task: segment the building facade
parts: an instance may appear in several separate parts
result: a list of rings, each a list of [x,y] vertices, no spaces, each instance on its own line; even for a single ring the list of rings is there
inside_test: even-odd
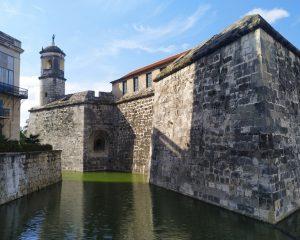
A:
[[[21,99],[28,99],[28,91],[19,87],[20,77],[20,55],[23,51],[20,41],[0,31],[0,134],[6,138],[12,140],[19,140],[20,122],[20,111]]]
[[[130,96],[132,94],[137,93],[146,89],[153,88],[155,83],[153,83],[153,79],[155,79],[161,71],[165,69],[167,65],[171,63],[175,60],[186,54],[188,51],[183,52],[166,58],[130,72],[122,77],[116,80],[111,82],[112,86],[112,94],[118,99],[122,97]]]
[[[190,50],[134,71],[117,80],[112,82],[112,92],[95,94],[91,91],[67,95],[30,111],[28,132],[40,135],[42,142],[52,144],[55,149],[62,149],[63,168],[78,171],[89,171],[106,170],[136,172],[147,174],[151,183],[182,194],[270,223],[276,223],[298,209],[300,205],[300,150],[299,146],[300,127],[299,83],[300,75],[300,51],[275,30],[259,14],[245,17],[202,44]]]

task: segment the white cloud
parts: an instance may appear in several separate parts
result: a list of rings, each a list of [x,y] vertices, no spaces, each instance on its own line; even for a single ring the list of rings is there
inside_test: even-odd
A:
[[[19,15],[20,15],[20,8],[17,6],[13,4],[11,4],[8,2],[5,1],[1,3],[1,11],[2,11],[6,13],[14,16]]]
[[[202,16],[210,10],[210,5],[202,5],[204,6],[199,6],[197,10],[190,16],[189,16],[183,24],[182,29],[181,27],[181,32],[187,31],[188,30],[194,26],[195,24],[199,19]]]
[[[99,64],[99,60],[105,60],[107,56],[115,55],[119,53],[123,50],[136,50],[151,53],[170,53],[184,49],[190,46],[184,43],[177,47],[173,44],[165,44],[171,37],[175,37],[193,28],[200,20],[202,17],[200,28],[207,24],[206,18],[204,18],[210,9],[210,5],[200,5],[195,11],[188,16],[172,19],[168,22],[155,27],[138,24],[132,25],[133,32],[127,34],[128,37],[124,39],[115,38],[110,41],[101,48],[97,49],[91,49],[86,55],[75,58],[71,60],[69,71],[73,71],[79,67],[83,69],[96,63]],[[97,93],[99,91],[111,92],[111,85],[109,81],[117,78],[118,72],[115,66],[100,64],[98,69],[103,77],[100,81],[96,80],[94,84],[89,81],[82,81],[78,82],[70,81],[66,81],[66,94],[89,90],[93,90]],[[22,101],[21,110],[21,126],[24,126],[29,116],[28,110],[33,107],[39,105],[39,81],[37,76],[21,76],[20,81],[20,86],[29,90],[29,98]],[[19,15],[23,14],[20,10],[20,6],[15,6],[4,1],[5,2],[0,3],[0,12],[3,11],[11,15]],[[171,2],[170,0],[167,4],[162,4],[156,11],[156,15],[163,11]],[[30,6],[37,11],[44,11],[39,6],[34,5]],[[111,4],[118,4],[114,1],[112,1],[108,4],[111,8]]]
[[[177,48],[173,45],[163,46],[151,46],[147,44],[146,44],[142,41],[131,39],[126,39],[122,40],[114,40],[111,44],[109,48],[106,48],[104,52],[102,53],[101,49],[98,53],[101,55],[105,54],[105,53],[114,55],[118,53],[122,50],[128,49],[131,50],[139,50],[150,53],[156,53],[158,52],[169,53],[175,50]]]
[[[174,52],[177,50],[181,50],[180,46],[176,46],[172,44],[168,45],[161,44],[162,41],[180,35],[194,27],[199,20],[206,15],[211,8],[211,6],[207,4],[208,5],[200,5],[191,15],[184,18],[177,18],[173,19],[165,24],[161,24],[157,27],[153,27],[140,24],[133,24],[132,26],[136,33],[125,39],[115,39],[110,41],[108,45],[102,48],[97,50],[99,56],[112,55],[116,55],[122,50],[138,50],[150,53],[169,53]],[[204,19],[201,24],[204,25],[208,22]]]
[[[168,1],[164,1],[162,2],[158,5],[157,6],[153,11],[152,16],[156,16],[159,15],[166,10],[173,1],[174,0],[170,0]]]
[[[260,8],[256,8],[245,14],[248,15],[255,14],[259,14],[264,18],[270,23],[274,23],[279,20],[290,16],[289,12],[284,9],[280,8],[274,8],[269,10]]]
[[[22,10],[23,9],[21,3],[22,2],[16,2],[4,1],[0,1],[0,12],[2,12],[6,14],[6,16],[13,17],[20,16],[33,18],[34,16]]]
[[[37,5],[32,5],[33,8],[41,13],[44,13],[46,11],[44,9]]]
[[[147,26],[134,24],[133,27],[136,31],[145,35],[147,35],[153,39],[157,39],[158,37],[162,37],[171,34],[179,35],[185,32],[193,27],[197,23],[199,19],[205,15],[211,8],[211,6],[209,5],[200,5],[194,13],[193,13],[189,16],[185,18],[174,19],[167,23],[167,24],[154,28]]]

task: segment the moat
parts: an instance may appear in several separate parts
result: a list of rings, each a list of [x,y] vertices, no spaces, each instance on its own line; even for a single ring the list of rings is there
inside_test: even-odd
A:
[[[34,193],[0,207],[0,239],[139,239],[221,239],[225,240],[234,239],[257,239],[261,240],[300,239],[300,212],[295,213],[284,221],[274,226],[262,223],[240,215],[161,188],[150,185],[146,182],[147,178],[142,175],[119,173],[65,173],[63,175],[63,182]]]

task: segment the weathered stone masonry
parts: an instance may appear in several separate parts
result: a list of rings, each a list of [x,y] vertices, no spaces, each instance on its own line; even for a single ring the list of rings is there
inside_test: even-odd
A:
[[[150,149],[151,143],[152,122],[153,112],[152,114],[153,94],[153,89],[149,90],[130,97],[126,99],[122,99],[116,102],[117,112],[114,147],[115,149],[114,154],[114,163],[111,169],[120,170],[147,174],[149,170]]]
[[[61,181],[61,164],[60,151],[50,151],[46,152],[18,153],[4,153],[0,154],[0,205],[18,198],[47,186]]]
[[[83,117],[84,109],[83,105],[72,105],[68,106],[49,109],[48,110],[31,112],[30,119],[30,123],[28,127],[28,131],[33,134],[39,134],[40,141],[43,143],[47,143],[52,145],[54,149],[59,150],[63,149],[61,159],[62,157],[62,169],[72,170],[77,171],[83,171],[83,144],[84,140],[83,138],[84,126]]]
[[[149,169],[151,131],[152,127],[152,110],[153,90],[151,89],[146,91],[115,101],[111,93],[99,93],[99,97],[95,97],[92,91],[73,94],[40,108],[32,109],[31,111],[28,131],[32,134],[39,134],[42,143],[47,143],[53,145],[54,149],[62,150],[62,166],[63,170],[84,171],[108,170],[147,173]],[[94,143],[97,138],[104,138],[106,146],[103,151],[94,151]]]
[[[154,103],[152,150],[150,181],[152,183],[267,222],[276,223],[300,207],[299,110],[299,51],[287,43],[259,16],[251,16],[232,26],[203,45],[193,50],[184,58],[173,64],[160,76],[161,81],[157,82]]]
[[[246,17],[174,61],[157,77],[154,88],[124,96],[118,100],[110,93],[100,93],[96,98],[93,91],[72,94],[31,111],[28,131],[33,134],[40,134],[43,143],[50,143],[57,149],[62,149],[62,163],[63,169],[82,171],[111,170],[136,172],[148,174],[150,183],[208,202],[269,223],[276,223],[300,207],[300,131],[299,127],[300,65],[300,52],[258,15]]]

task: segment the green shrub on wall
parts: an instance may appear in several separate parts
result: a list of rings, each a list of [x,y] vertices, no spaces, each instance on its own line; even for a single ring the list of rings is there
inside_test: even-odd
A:
[[[0,152],[23,152],[42,151],[48,151],[53,149],[51,145],[47,144],[40,144],[39,142],[38,135],[31,135],[27,138],[23,131],[21,131],[20,134],[20,141],[15,141],[6,139],[3,135],[0,135]]]

